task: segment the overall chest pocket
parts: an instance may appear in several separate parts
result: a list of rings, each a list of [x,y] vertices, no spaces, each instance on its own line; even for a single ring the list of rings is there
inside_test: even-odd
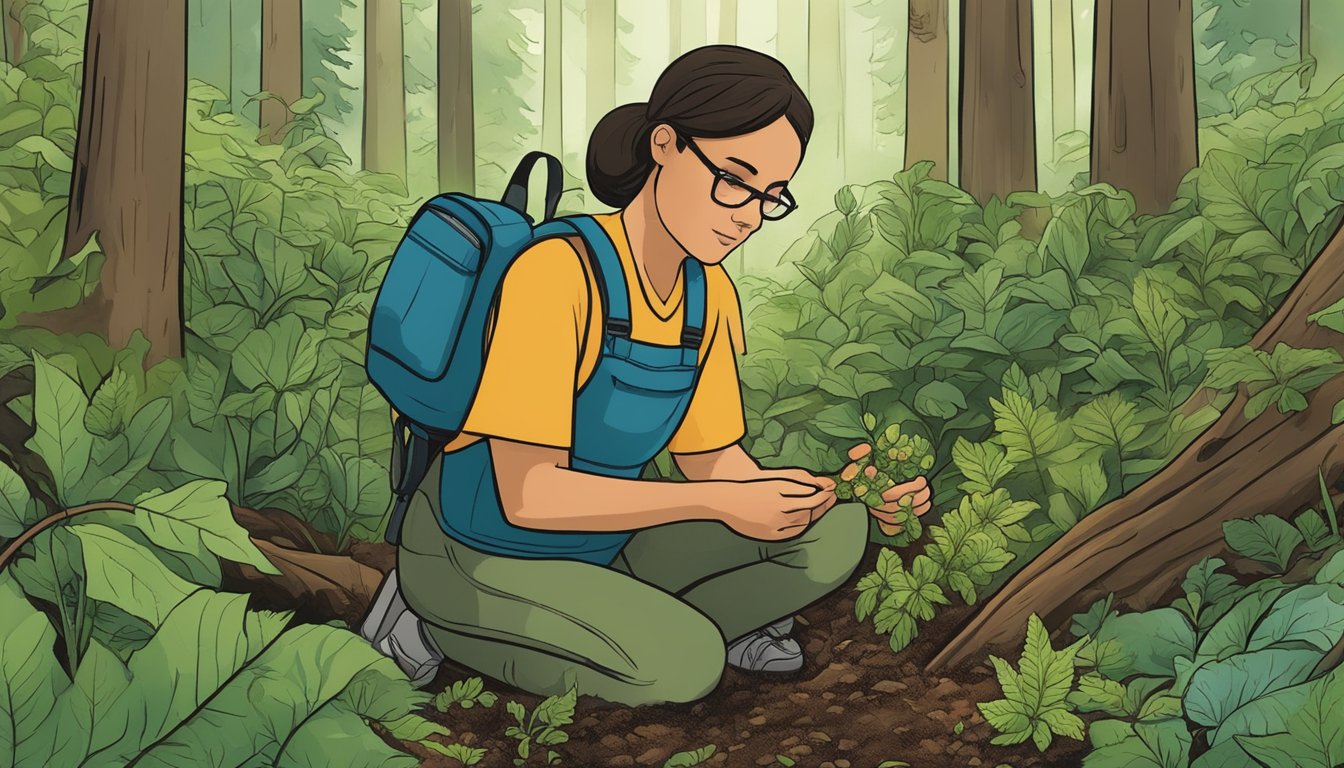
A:
[[[695,384],[695,370],[691,368],[650,371],[633,366],[614,366],[605,381],[605,405],[601,421],[607,429],[627,435],[632,442],[628,449],[636,453],[656,453],[670,437],[689,403]]]

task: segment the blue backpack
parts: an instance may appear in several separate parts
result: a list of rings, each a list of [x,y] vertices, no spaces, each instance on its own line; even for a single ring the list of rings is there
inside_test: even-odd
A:
[[[416,212],[395,252],[371,311],[366,366],[370,380],[395,409],[391,475],[395,501],[386,532],[386,542],[399,545],[401,525],[413,495],[446,445],[459,435],[480,383],[485,361],[484,334],[490,310],[497,299],[505,273],[522,251],[538,240],[565,234],[582,238],[595,271],[602,263],[620,265],[614,245],[597,222],[585,214],[555,218],[561,190],[562,168],[557,158],[542,152],[530,152],[519,163],[500,202],[475,198],[462,193],[445,193],[430,199]],[[536,227],[527,212],[527,187],[532,169],[539,158],[546,161],[545,219]]]

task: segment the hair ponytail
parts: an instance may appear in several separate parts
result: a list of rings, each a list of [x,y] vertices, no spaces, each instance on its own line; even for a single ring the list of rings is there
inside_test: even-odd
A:
[[[587,178],[594,194],[600,201],[616,208],[623,208],[634,199],[654,165],[648,146],[649,131],[654,126],[647,118],[647,103],[625,104],[607,113],[594,128],[589,141],[586,165]]]

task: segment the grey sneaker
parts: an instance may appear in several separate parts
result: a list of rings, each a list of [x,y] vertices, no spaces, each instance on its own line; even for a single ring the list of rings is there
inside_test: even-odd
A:
[[[392,569],[380,587],[360,628],[360,634],[383,654],[394,659],[416,688],[420,688],[432,681],[444,657],[424,633],[422,620],[408,608],[399,590],[396,569]]]
[[[793,672],[801,669],[803,662],[801,649],[794,638],[773,636],[765,629],[759,629],[735,641],[727,646],[727,661],[729,665],[747,671],[780,672]]]
[[[773,637],[781,639],[788,637],[793,628],[794,622],[793,616],[789,615],[772,624],[761,629]]]

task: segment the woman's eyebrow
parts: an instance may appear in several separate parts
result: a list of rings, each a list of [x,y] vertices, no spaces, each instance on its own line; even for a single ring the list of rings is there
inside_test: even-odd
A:
[[[745,168],[753,175],[757,175],[759,172],[755,167],[740,159],[735,157],[730,156],[726,158],[729,162],[734,162]]]

